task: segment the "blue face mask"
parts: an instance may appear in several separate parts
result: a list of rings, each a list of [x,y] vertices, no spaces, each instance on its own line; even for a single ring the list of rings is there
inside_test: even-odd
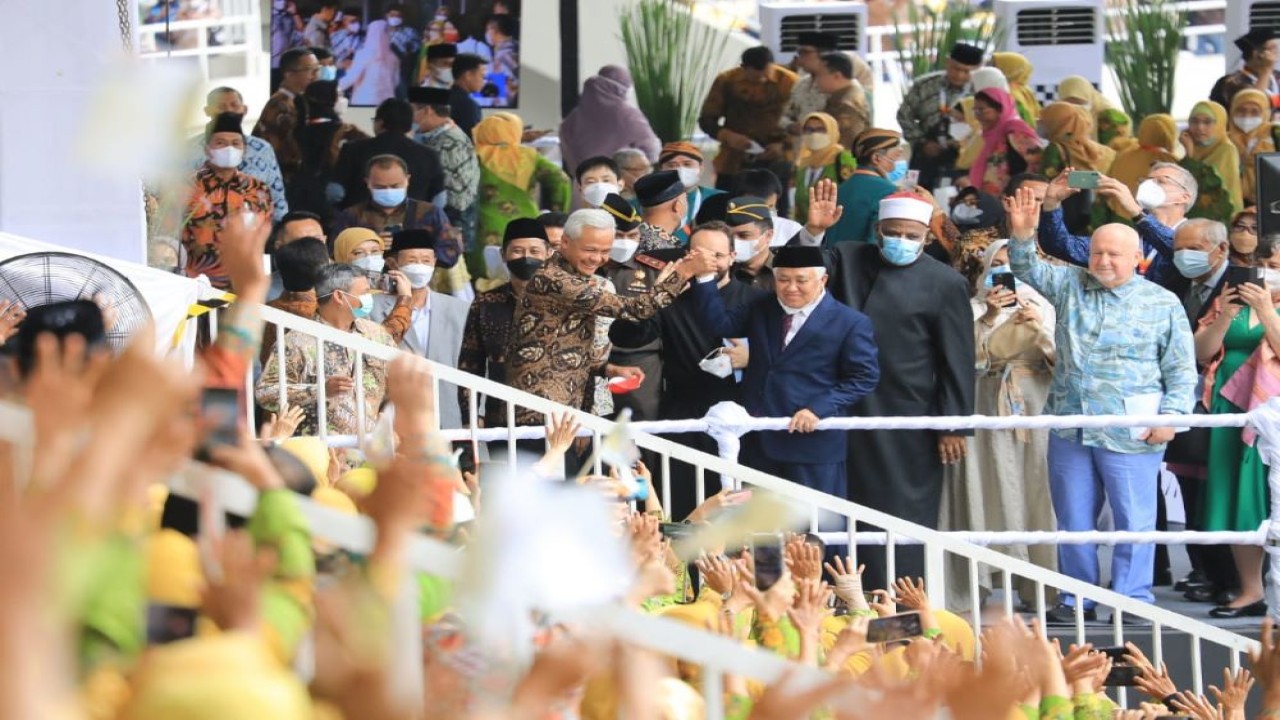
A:
[[[885,260],[894,266],[906,266],[912,264],[919,256],[924,243],[903,237],[881,237],[881,253]]]
[[[337,70],[336,66],[321,66],[319,70],[319,80],[324,81],[333,81],[337,79]]]
[[[405,202],[407,194],[407,188],[384,188],[380,189],[372,189],[371,194],[372,200],[378,205],[384,207],[396,207]]]
[[[900,159],[895,162],[893,169],[885,175],[886,179],[895,184],[901,182],[906,176],[908,169],[908,161]]]
[[[360,303],[358,307],[352,308],[353,317],[360,319],[367,319],[371,314],[373,307],[373,296],[369,294],[357,296]]]

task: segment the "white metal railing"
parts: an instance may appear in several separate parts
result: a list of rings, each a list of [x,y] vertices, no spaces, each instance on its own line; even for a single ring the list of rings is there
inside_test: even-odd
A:
[[[1015,577],[1030,581],[1035,586],[1034,607],[1043,624],[1047,610],[1046,589],[1066,592],[1076,596],[1075,642],[1085,642],[1084,602],[1114,608],[1112,631],[1117,643],[1122,643],[1127,633],[1122,617],[1132,615],[1150,621],[1155,662],[1162,662],[1165,632],[1186,633],[1194,671],[1192,686],[1199,693],[1205,685],[1201,665],[1203,643],[1220,646],[1228,653],[1232,669],[1240,666],[1241,655],[1258,645],[1248,638],[961,540],[948,534],[919,526],[875,510],[855,504],[649,434],[636,433],[636,446],[657,454],[661,460],[654,477],[661,483],[664,506],[670,511],[672,463],[682,463],[694,469],[696,501],[706,498],[706,472],[710,472],[775,493],[810,508],[811,526],[816,529],[819,510],[843,516],[846,539],[855,558],[860,551],[856,523],[883,528],[886,577],[895,578],[895,549],[909,540],[924,546],[925,578],[931,600],[938,608],[945,605],[949,554],[968,566],[970,608],[965,614],[976,628],[982,620],[978,588],[979,569],[987,566],[1002,578],[1007,590]],[[542,437],[544,428],[515,426],[516,406],[549,415],[569,412],[597,441],[614,427],[614,423],[449,367],[433,364],[436,402],[444,382],[505,401],[507,405],[507,427],[451,433],[454,438],[499,438],[506,441],[510,458],[515,458],[517,437]],[[306,333],[318,342],[338,343],[366,358],[391,359],[398,351],[311,321],[267,308],[263,318],[277,325],[277,352],[281,354],[285,331]],[[936,418],[844,418],[823,420],[821,428],[866,426],[952,429],[990,426],[1012,420],[975,416]],[[1119,426],[1154,426],[1171,424],[1166,417],[1044,417],[1011,419],[1038,427],[1111,424]],[[1246,416],[1209,416],[1179,416],[1177,425],[1242,425]],[[752,427],[784,428],[786,419],[754,419]],[[1012,592],[1005,592],[1003,610],[1006,615],[1014,614]],[[477,427],[478,401],[470,403],[470,427]],[[516,462],[508,462],[509,472],[516,473]],[[1280,493],[1273,493],[1274,502],[1280,502]],[[323,428],[325,414],[317,413]]]

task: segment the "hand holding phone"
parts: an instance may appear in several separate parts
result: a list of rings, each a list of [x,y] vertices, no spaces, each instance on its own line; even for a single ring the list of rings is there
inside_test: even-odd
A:
[[[923,627],[919,612],[912,611],[886,617],[873,619],[868,623],[867,632],[867,642],[872,643],[880,643],[893,642],[923,635]]]
[[[783,571],[783,537],[777,533],[758,533],[752,535],[751,539],[756,588],[763,593],[768,590],[781,579]]]

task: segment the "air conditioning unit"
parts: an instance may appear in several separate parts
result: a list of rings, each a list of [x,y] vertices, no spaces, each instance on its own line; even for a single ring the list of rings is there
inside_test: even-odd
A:
[[[1272,28],[1280,31],[1280,0],[1230,0],[1227,4],[1225,18],[1225,52],[1226,66],[1225,71],[1229,73],[1238,70],[1241,66],[1242,55],[1232,42],[1237,38],[1256,28]]]
[[[1100,88],[1103,75],[1106,25],[1105,16],[1105,0],[995,0],[994,12],[1003,30],[999,49],[1024,55],[1033,65],[1032,88],[1041,102],[1046,104],[1055,100],[1057,85],[1067,76],[1078,75],[1090,81],[1096,88]]]
[[[867,49],[868,8],[863,2],[760,2],[758,8],[761,42],[772,50],[778,63],[783,64],[789,63],[794,56],[800,35],[806,32],[819,31],[839,36],[839,50],[865,54]]]

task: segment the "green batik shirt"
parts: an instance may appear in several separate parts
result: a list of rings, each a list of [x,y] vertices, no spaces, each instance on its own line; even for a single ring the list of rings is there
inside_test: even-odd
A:
[[[455,125],[450,123],[429,132],[416,134],[416,139],[439,154],[445,179],[445,185],[448,195],[447,206],[457,211],[465,211],[473,206],[477,198],[480,175],[480,171],[474,146],[468,137]]]
[[[961,99],[972,94],[971,87],[954,88],[949,84],[944,71],[938,71],[921,76],[914,81],[899,109],[897,119],[905,138],[913,147],[928,139],[947,142],[950,110]]]

